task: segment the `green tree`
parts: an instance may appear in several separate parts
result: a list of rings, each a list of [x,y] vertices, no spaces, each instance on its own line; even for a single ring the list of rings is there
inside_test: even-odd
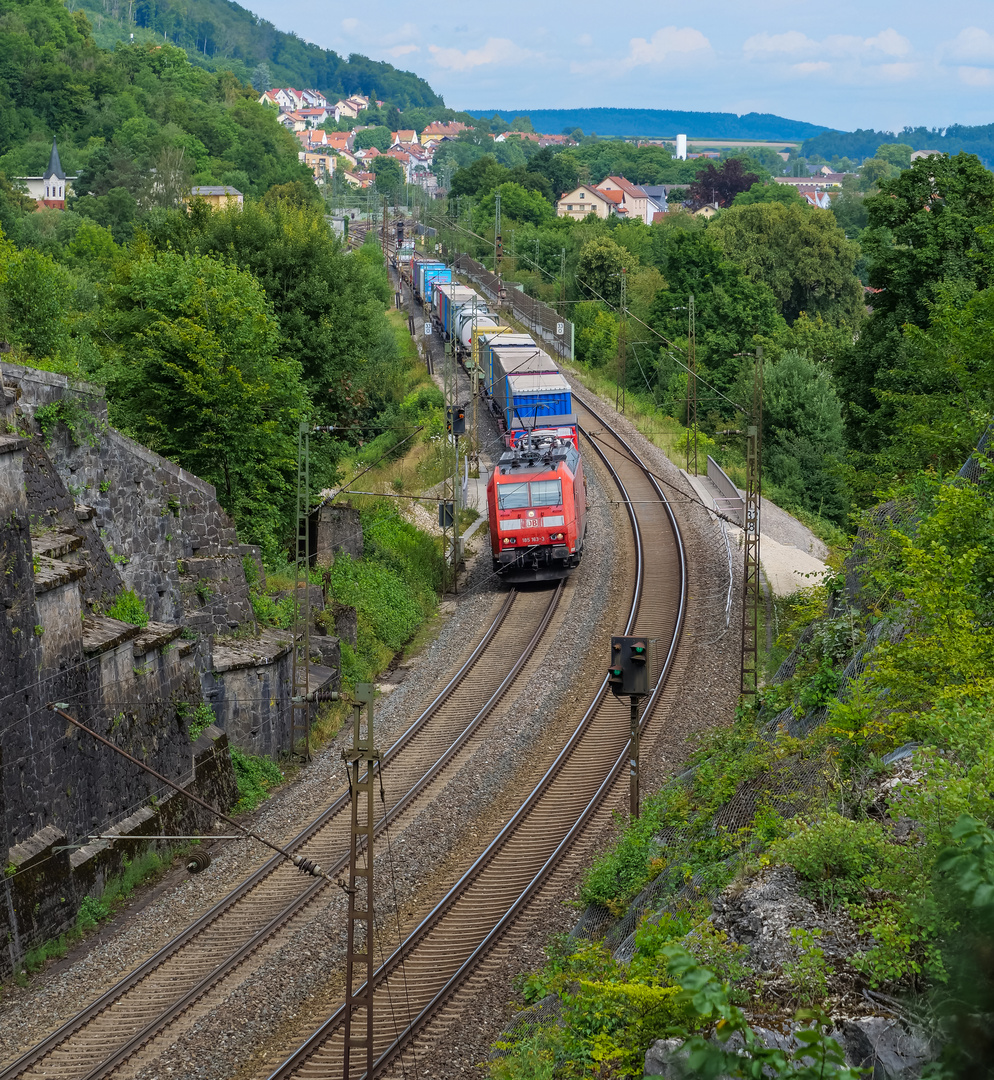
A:
[[[376,189],[379,194],[390,199],[395,199],[398,192],[404,184],[404,172],[397,159],[383,155],[373,159],[371,168],[376,177]]]
[[[601,301],[616,309],[620,303],[622,273],[631,273],[637,264],[637,260],[626,250],[609,237],[599,236],[584,244],[580,252],[576,267],[577,282],[582,292],[594,300]]]
[[[737,355],[752,350],[758,336],[771,337],[787,331],[775,297],[765,283],[752,280],[739,265],[729,260],[709,228],[671,228],[660,233],[662,241],[657,248],[657,265],[668,286],[658,291],[648,320],[669,342],[687,338],[687,301],[692,293],[695,298],[697,351],[698,362],[709,382],[724,395],[730,396],[741,365]],[[676,369],[664,348],[658,367],[659,385],[665,389]],[[731,406],[724,398],[714,397],[714,409],[727,415]]]
[[[881,181],[893,178],[898,170],[890,161],[878,156],[865,159],[860,168],[859,172],[860,178],[860,186],[863,191],[868,191],[880,185]]]
[[[786,353],[778,361],[764,360],[763,425],[764,455],[764,480],[772,486],[769,493],[774,500],[788,509],[798,508],[812,512],[841,524],[848,513],[848,503],[840,468],[844,449],[841,406],[826,367],[796,353]]]
[[[797,191],[793,185],[773,182],[766,184],[756,182],[746,191],[741,192],[734,197],[732,207],[738,207],[760,203],[773,202],[782,203],[786,205],[795,204],[807,207],[808,203]]]
[[[873,312],[855,345],[835,363],[836,386],[843,401],[849,446],[865,453],[876,453],[887,440],[892,410],[881,402],[880,392],[901,394],[913,389],[902,330],[907,324],[927,328],[932,307],[944,286],[959,282],[970,288],[985,288],[990,284],[991,268],[985,260],[986,244],[977,228],[990,224],[994,205],[994,178],[973,154],[920,159],[893,179],[882,182],[880,193],[865,200],[870,220],[859,241],[870,262],[869,283],[876,291],[872,297]]]
[[[253,70],[251,79],[253,88],[261,94],[271,89],[272,85],[272,76],[269,66],[265,61],[261,61]]]
[[[353,150],[367,149],[373,147],[383,152],[389,149],[392,141],[392,134],[390,128],[383,126],[374,126],[357,131],[353,141]]]
[[[721,207],[729,207],[737,195],[750,189],[760,178],[756,173],[747,171],[741,158],[735,157],[726,160],[717,168],[710,161],[697,173],[697,177],[690,186],[690,197],[695,206],[714,205]]]
[[[209,256],[143,252],[118,266],[111,284],[104,326],[111,341],[108,398],[113,422],[146,445],[214,484],[223,507],[233,516],[242,536],[261,545],[268,559],[276,556],[286,535],[296,463],[296,430],[305,410],[298,363],[279,357],[280,331],[260,283],[249,274]]]
[[[884,143],[877,148],[875,156],[887,162],[897,169],[902,170],[910,168],[911,162],[912,146],[902,143]]]
[[[517,222],[540,225],[550,220],[553,216],[553,212],[547,200],[538,193],[526,189],[514,182],[506,182],[501,184],[492,192],[480,198],[474,211],[474,224],[477,232],[484,233],[492,229],[496,214],[495,195],[500,193],[502,222]]]
[[[851,239],[857,239],[868,223],[869,215],[864,196],[855,177],[846,175],[843,179],[841,189],[832,192],[830,199],[830,209],[846,236]]]
[[[754,280],[765,282],[777,298],[781,313],[790,325],[803,311],[812,317],[819,315],[835,325],[855,327],[861,314],[863,299],[863,288],[853,272],[860,248],[847,239],[830,212],[798,203],[758,202],[744,206],[734,206],[724,212],[709,225],[708,230],[730,258],[743,267]]]

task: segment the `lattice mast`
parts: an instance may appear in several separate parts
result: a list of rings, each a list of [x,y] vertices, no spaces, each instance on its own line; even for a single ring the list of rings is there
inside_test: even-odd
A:
[[[686,416],[688,425],[686,470],[698,476],[697,389],[696,338],[695,303],[693,293],[688,298],[688,371]]]
[[[761,593],[760,568],[760,529],[763,373],[762,348],[756,350],[754,373],[753,396],[751,421],[747,428],[746,455],[746,485],[744,535],[743,628],[742,633],[741,696],[754,698],[758,690],[759,676],[758,653],[759,609]]]
[[[309,644],[310,614],[310,582],[309,578],[310,556],[309,424],[300,422],[298,429],[296,520],[294,554],[294,615],[291,683],[292,687],[290,735],[290,753],[297,753],[298,738],[303,740],[302,758],[310,761],[309,737],[310,731],[310,690],[309,686],[310,652]]]
[[[373,937],[374,897],[373,857],[374,825],[374,766],[381,757],[374,744],[373,684],[358,684],[355,689],[356,702],[353,706],[353,746],[341,752],[350,776],[351,802],[351,835],[349,873],[346,889],[348,896],[344,1047],[344,1080],[349,1080],[352,1051],[365,1051],[365,1077],[372,1077],[374,1058],[373,1025]],[[362,711],[366,709],[366,730],[362,732]],[[360,852],[364,853],[364,865],[360,866]]]
[[[623,267],[620,274],[620,303],[618,349],[620,377],[618,389],[616,391],[616,411],[618,410],[620,401],[620,410],[624,415],[626,406],[627,358],[627,271]]]

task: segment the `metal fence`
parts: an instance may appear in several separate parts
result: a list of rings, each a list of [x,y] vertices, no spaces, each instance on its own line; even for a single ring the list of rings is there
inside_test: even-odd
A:
[[[485,295],[500,304],[502,283],[505,293],[503,303],[510,307],[516,318],[527,327],[536,339],[545,342],[556,355],[563,359],[573,359],[573,324],[562,317],[550,306],[513,287],[508,288],[498,277],[468,255],[460,254],[453,259],[453,266],[477,285]]]

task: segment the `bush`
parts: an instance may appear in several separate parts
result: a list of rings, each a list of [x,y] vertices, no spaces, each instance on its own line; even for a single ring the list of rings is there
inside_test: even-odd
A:
[[[777,841],[770,848],[769,857],[773,861],[793,866],[802,879],[810,885],[809,891],[823,903],[849,902],[858,900],[874,882],[891,857],[890,847],[879,824],[869,820],[855,821],[829,811],[821,819],[795,818],[790,824],[794,829],[793,834]]]
[[[233,809],[232,813],[241,813],[253,810],[269,796],[270,789],[283,782],[283,774],[276,762],[267,757],[245,754],[236,747],[230,747],[230,754],[238,786],[239,798]]]
[[[115,599],[114,603],[107,609],[106,614],[113,618],[144,628],[149,624],[149,617],[143,600],[138,596],[134,590],[123,590]]]

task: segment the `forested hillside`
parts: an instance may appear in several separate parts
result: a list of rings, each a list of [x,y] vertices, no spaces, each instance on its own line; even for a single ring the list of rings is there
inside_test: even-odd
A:
[[[828,160],[835,156],[858,160],[871,156],[881,144],[909,144],[913,150],[933,150],[951,154],[965,152],[974,154],[989,167],[994,161],[994,124],[973,126],[955,124],[945,128],[906,127],[899,133],[861,129],[852,132],[830,131],[807,138],[802,147],[802,154],[809,156],[817,154]]]
[[[186,50],[194,62],[213,70],[232,70],[243,82],[270,84],[256,87],[260,90],[282,85],[317,89],[329,95],[363,94],[386,100],[400,108],[440,106],[443,100],[419,76],[357,54],[345,58],[307,42],[292,33],[286,33],[230,0],[136,0],[132,3],[122,3],[118,0],[80,0],[78,8],[86,12],[93,26],[97,42],[111,49],[117,41],[127,41],[133,33],[136,41],[168,42]]]
[[[580,129],[587,135],[594,133],[601,137],[619,137],[672,138],[679,132],[698,138],[713,138],[779,140],[793,141],[810,138],[825,130],[822,126],[768,114],[751,113],[745,114],[649,109],[613,108],[591,108],[587,109],[566,109],[466,110],[472,115],[478,117],[492,116],[496,110],[506,121],[517,115],[527,115],[536,131],[550,133]]]

